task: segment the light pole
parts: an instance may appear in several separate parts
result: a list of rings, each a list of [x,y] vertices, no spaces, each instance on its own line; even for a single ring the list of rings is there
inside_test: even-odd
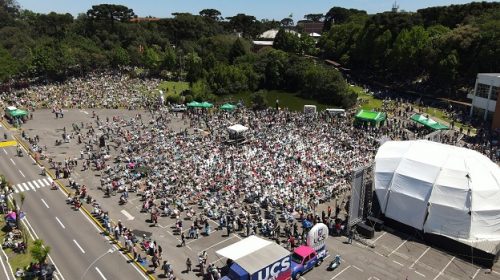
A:
[[[93,261],[86,269],[82,275],[81,278],[81,280],[83,280],[85,276],[91,267],[93,265],[102,258],[109,253],[113,253],[117,250],[114,248],[110,248],[104,253]]]

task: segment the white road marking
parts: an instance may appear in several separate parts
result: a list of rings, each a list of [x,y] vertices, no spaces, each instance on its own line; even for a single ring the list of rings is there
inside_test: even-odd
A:
[[[386,257],[384,255],[376,251],[375,250],[375,254],[380,255],[378,256]]]
[[[342,270],[337,274],[330,279],[331,280],[335,279],[337,277],[346,270],[352,266],[350,265],[348,266]]]
[[[354,265],[352,265],[352,267],[360,271],[361,272],[363,272],[363,270]]]
[[[452,257],[445,267],[441,270],[439,274],[437,275],[436,276],[433,280],[437,279],[440,275],[441,276],[448,266],[452,263],[455,258],[456,257]]]
[[[415,273],[425,278],[426,276],[423,274],[415,270]]]
[[[471,279],[475,279],[475,278],[478,274],[480,272],[480,268],[479,267]]]
[[[36,187],[36,188],[40,188],[40,186],[34,179],[32,182]]]
[[[107,280],[107,279],[99,269],[98,267],[95,267],[95,271],[96,270],[103,280]]]
[[[81,252],[85,254],[85,252],[81,246],[79,245],[77,241],[73,239],[73,241],[77,247],[81,250]]]
[[[393,261],[393,262],[401,266],[405,266],[403,264],[394,260]]]
[[[204,249],[204,250],[201,251],[207,251],[212,248],[220,244],[232,239],[234,237],[236,237],[234,235],[221,241],[217,243],[216,243],[209,247]]]
[[[386,256],[390,256],[391,255],[404,245],[408,240],[407,238],[403,243],[402,243],[390,253]]]
[[[99,233],[101,233],[101,229],[92,221],[90,219],[83,211],[80,211],[80,212],[94,227],[97,231]]]
[[[234,236],[241,240],[243,238],[238,235],[233,233]]]
[[[41,198],[41,200],[46,207],[46,208],[50,208],[43,198]],[[57,217],[56,218],[57,220]]]
[[[410,267],[410,269],[413,268],[416,263],[430,250],[430,247],[428,247],[413,263]]]
[[[48,181],[51,183],[53,182],[53,179],[49,176],[47,176]]]
[[[84,110],[80,110],[80,112],[81,112],[88,115],[89,113],[88,112]]]
[[[7,278],[7,280],[10,280],[10,276],[5,265],[3,261],[3,259],[4,258],[0,257],[0,263]],[[6,261],[8,262],[8,258],[4,251],[2,250],[4,249],[0,249],[1,250],[3,255],[6,257]],[[14,278],[13,279],[15,280],[15,276],[13,275]]]
[[[23,188],[24,186],[25,191],[28,191],[29,189],[28,185],[26,183],[22,183]]]
[[[374,276],[371,276],[367,279],[370,280],[380,280],[380,279]]]
[[[491,269],[491,273],[493,273],[499,275],[500,275],[500,273],[496,271],[492,270]]]
[[[133,220],[136,218],[133,216],[125,210],[121,210],[121,213],[126,216],[128,220]]]
[[[40,185],[40,186],[44,187],[42,186],[46,186],[46,185],[41,179],[38,179],[37,181]]]
[[[375,244],[380,238],[384,236],[387,232],[383,232],[382,234],[373,241],[373,244]]]
[[[11,161],[13,165],[16,165],[12,158],[10,158],[10,162]]]
[[[3,150],[6,155],[8,155],[8,153],[4,148]]]
[[[14,186],[15,193],[18,193],[23,191],[22,186],[19,184],[18,184]]]
[[[64,230],[65,228],[64,224],[60,221],[58,217],[55,217],[56,219],[59,223]]]
[[[19,173],[25,178],[26,177],[22,172],[22,171],[18,169]]]
[[[39,179],[43,181],[41,182],[45,183],[43,184],[47,186],[51,184],[50,182],[45,179],[41,179]]]
[[[30,182],[27,182],[27,183],[33,191],[36,191],[36,189],[34,185]]]

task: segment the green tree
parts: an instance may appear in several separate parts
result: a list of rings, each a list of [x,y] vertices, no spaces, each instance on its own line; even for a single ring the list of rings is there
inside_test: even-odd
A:
[[[306,14],[304,17],[304,19],[309,20],[313,22],[321,22],[324,18],[325,17],[322,13],[319,13],[315,14]]]
[[[154,47],[149,47],[145,49],[143,56],[143,58],[144,66],[149,69],[154,73],[158,73],[162,64],[162,55],[161,51],[158,46],[152,46]]]
[[[40,263],[45,263],[47,257],[51,250],[52,249],[48,246],[44,246],[44,241],[40,239],[36,239],[38,240],[35,240],[31,249],[30,252],[33,258],[37,263],[42,264]]]
[[[277,34],[274,40],[273,46],[275,49],[282,50],[286,52],[296,53],[297,54],[301,53],[301,43],[300,39],[296,33],[292,33],[292,31],[284,29],[280,29]]]
[[[324,26],[323,30],[325,31],[329,31],[331,27],[335,24],[341,24],[345,23],[349,20],[354,16],[360,15],[363,16],[367,16],[367,15],[366,11],[359,10],[353,9],[348,9],[340,7],[333,7],[325,14],[324,21]]]
[[[19,17],[20,11],[20,7],[16,0],[0,0],[0,28],[5,26],[12,25],[17,18]]]
[[[13,75],[17,73],[19,65],[17,63],[9,53],[8,51],[1,46],[0,47],[0,81],[5,81],[11,77]]]
[[[110,52],[109,54],[110,58],[110,62],[112,66],[125,66],[130,64],[130,58],[128,53],[125,49],[120,46],[115,46]]]
[[[242,40],[243,39],[237,38],[234,42],[229,53],[230,62],[233,63],[235,59],[248,53],[248,51],[245,47]]]
[[[108,4],[101,4],[99,5],[93,5],[92,8],[87,11],[87,15],[90,19],[95,20],[100,20],[108,22],[113,25],[115,21],[126,22],[132,18],[136,16],[132,9],[122,5]]]
[[[409,30],[405,29],[396,37],[391,54],[392,62],[392,68],[394,72],[405,78],[411,78],[418,74],[421,74],[422,69],[422,62],[425,52],[424,52],[430,42],[428,32],[421,26],[416,26]]]
[[[195,82],[203,76],[203,68],[202,66],[203,62],[196,52],[191,52],[186,55],[185,59],[187,68],[187,74],[186,78],[188,82],[192,84],[193,83]]]
[[[242,14],[244,13],[240,13],[232,17],[226,17],[229,21],[228,25],[230,29],[242,33],[245,38],[253,37],[259,34],[259,30],[256,29],[257,21],[255,17],[250,15]]]
[[[294,20],[290,17],[285,17],[287,18],[283,18],[280,22],[282,27],[289,28],[294,26]]]
[[[221,19],[221,12],[215,9],[204,9],[199,12],[199,14],[200,16],[211,19],[215,21],[220,21]]]

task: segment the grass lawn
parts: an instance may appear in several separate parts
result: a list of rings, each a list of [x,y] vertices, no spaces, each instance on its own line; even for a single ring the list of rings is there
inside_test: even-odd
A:
[[[28,266],[29,266],[32,261],[32,257],[30,251],[33,246],[33,242],[35,242],[30,238],[28,238],[28,247],[25,254],[17,253],[13,251],[14,250],[8,248],[4,249],[5,252],[9,259],[9,263],[15,273],[16,268],[23,268],[23,269]],[[6,224],[2,214],[0,220],[0,226],[2,230],[0,232],[0,240],[4,240],[7,234],[5,224],[6,226]]]
[[[350,86],[351,90],[357,94],[359,99],[361,100],[361,109],[368,110],[377,110],[381,108],[382,106],[382,100],[378,99],[377,99],[373,96],[365,92],[364,91],[361,87],[357,86]]]
[[[185,90],[189,89],[189,83],[187,82],[166,81],[164,81],[159,84],[158,89],[158,90],[162,90],[164,91],[166,97],[167,96],[171,94],[175,94],[173,95],[179,94]]]
[[[265,93],[265,98],[266,104],[270,107],[274,107],[277,98],[279,101],[279,106],[282,108],[287,108],[292,111],[303,111],[303,105],[316,105],[318,110],[319,111],[324,110],[327,108],[337,108],[334,106],[329,106],[318,102],[313,100],[305,99],[299,96],[295,93],[291,93],[283,91],[273,90]],[[246,107],[250,107],[252,94],[250,93],[237,93],[239,94],[227,95],[219,98],[218,102],[222,103],[226,102],[230,102],[236,104],[240,100],[242,100]]]

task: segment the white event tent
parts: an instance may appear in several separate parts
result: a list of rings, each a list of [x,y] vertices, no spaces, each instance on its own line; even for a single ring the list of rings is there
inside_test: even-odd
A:
[[[375,170],[374,179],[375,189],[382,212],[387,217],[427,233],[441,235],[469,245],[490,253],[495,253],[495,249],[500,243],[500,167],[478,152],[469,149],[422,140],[414,141],[387,141],[379,149],[375,158]]]
[[[230,127],[229,125],[228,130],[234,133],[240,133],[248,130],[248,127],[242,126],[244,125],[236,124],[231,126]]]

